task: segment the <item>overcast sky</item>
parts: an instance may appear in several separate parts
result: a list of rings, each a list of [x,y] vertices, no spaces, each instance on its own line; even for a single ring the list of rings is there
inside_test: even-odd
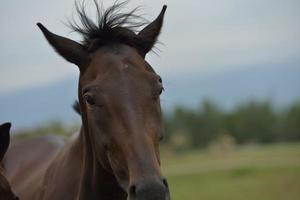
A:
[[[142,4],[145,17],[151,20],[160,12],[163,4],[168,5],[163,31],[159,39],[164,45],[158,45],[160,55],[150,54],[147,58],[157,71],[166,75],[187,71],[204,74],[209,73],[216,73],[267,64],[296,62],[300,64],[300,0],[181,0],[167,0],[163,1],[155,0],[134,0],[128,5],[129,9]],[[74,14],[74,0],[28,0],[24,1],[16,0],[2,0],[0,8],[0,93],[15,92],[30,87],[39,87],[78,75],[77,67],[66,62],[51,49],[36,26],[36,22],[41,22],[49,29],[57,34],[78,40],[80,37],[68,29],[63,23]],[[105,0],[104,5],[109,6],[113,1]]]

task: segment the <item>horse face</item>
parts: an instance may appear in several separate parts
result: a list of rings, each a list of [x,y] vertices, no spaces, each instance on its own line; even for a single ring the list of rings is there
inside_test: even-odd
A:
[[[139,54],[136,50],[128,46],[122,45],[117,46],[101,48],[91,57],[90,65],[80,79],[80,86],[81,110],[88,125],[88,131],[93,139],[98,157],[103,166],[114,173],[120,185],[132,196],[140,196],[144,193],[142,200],[147,192],[151,191],[158,194],[162,197],[155,199],[164,199],[167,188],[166,182],[162,177],[160,171],[159,146],[159,142],[162,137],[162,124],[160,102],[159,97],[163,89],[161,78],[155,73],[151,67]],[[118,52],[112,50],[116,48]]]

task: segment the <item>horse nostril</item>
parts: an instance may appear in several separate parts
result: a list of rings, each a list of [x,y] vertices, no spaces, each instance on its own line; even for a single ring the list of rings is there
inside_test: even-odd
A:
[[[169,200],[171,199],[170,195],[169,186],[168,182],[166,178],[163,179],[163,184],[165,188],[166,194],[166,198],[164,199]]]
[[[163,183],[167,190],[169,187],[169,186],[167,181],[164,177],[163,182]]]
[[[134,185],[130,186],[129,193],[130,198],[132,198],[136,197],[136,187],[137,186]]]

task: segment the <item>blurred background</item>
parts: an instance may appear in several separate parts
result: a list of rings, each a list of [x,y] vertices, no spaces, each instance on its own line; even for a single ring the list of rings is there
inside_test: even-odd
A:
[[[125,11],[141,5],[143,16],[150,20],[155,18],[164,4],[168,5],[164,26],[154,53],[150,53],[146,58],[149,62],[162,77],[165,91],[161,99],[164,114],[165,134],[161,149],[163,170],[169,179],[173,199],[197,200],[202,199],[244,199],[271,200],[287,199],[291,200],[300,198],[300,35],[300,1],[296,0],[199,0],[171,1],[131,0]],[[56,0],[46,1],[30,0],[24,1],[8,0],[1,2],[0,11],[0,122],[12,121],[14,137],[27,137],[40,134],[59,134],[68,138],[80,125],[80,119],[70,106],[77,98],[78,68],[57,55],[47,43],[35,24],[40,22],[57,34],[81,41],[80,36],[71,32],[64,23],[75,14],[74,0]],[[92,17],[94,12],[92,1],[86,0]],[[105,8],[114,2],[103,0]]]

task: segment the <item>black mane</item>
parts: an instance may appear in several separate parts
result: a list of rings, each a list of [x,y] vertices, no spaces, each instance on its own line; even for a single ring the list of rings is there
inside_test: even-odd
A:
[[[68,24],[74,31],[79,33],[83,36],[83,40],[82,45],[87,48],[89,52],[92,52],[101,47],[101,46],[119,43],[128,45],[133,47],[137,49],[138,51],[143,52],[150,41],[148,41],[137,34],[137,29],[145,24],[145,20],[141,17],[136,14],[139,8],[136,8],[131,11],[127,13],[120,13],[120,11],[126,4],[127,6],[128,1],[120,2],[116,1],[113,6],[109,7],[108,9],[104,10],[102,4],[100,4],[95,0],[93,1],[96,7],[97,15],[96,22],[90,19],[87,15],[84,2],[80,4],[76,3],[76,9],[80,22],[79,24],[74,20]]]

